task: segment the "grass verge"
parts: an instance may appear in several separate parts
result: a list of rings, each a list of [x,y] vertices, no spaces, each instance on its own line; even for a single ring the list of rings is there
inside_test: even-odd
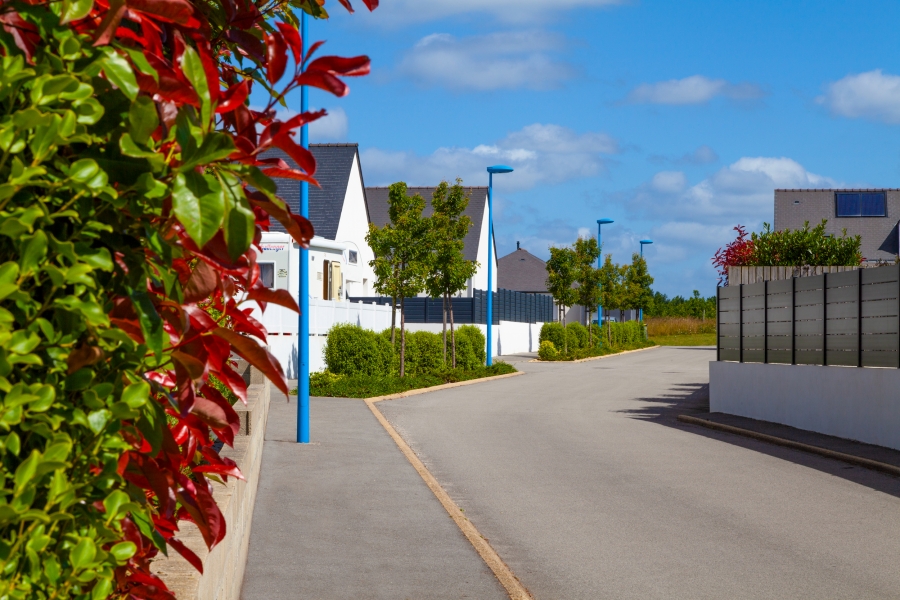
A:
[[[701,334],[673,335],[669,336],[654,336],[651,340],[662,346],[715,346],[717,342],[716,333],[703,333]]]
[[[399,393],[415,389],[426,388],[444,384],[477,379],[516,372],[517,370],[510,364],[498,360],[490,367],[483,367],[473,370],[451,369],[424,374],[401,377],[395,375],[385,376],[368,376],[364,375],[342,376],[329,373],[315,373],[310,376],[310,396],[354,398],[368,398]],[[291,394],[297,394],[297,388],[291,390]]]
[[[651,347],[658,344],[654,340],[645,340],[637,342],[613,346],[606,344],[599,348],[587,348],[571,350],[568,354],[559,353],[556,358],[548,362],[570,361],[615,354],[627,351]]]

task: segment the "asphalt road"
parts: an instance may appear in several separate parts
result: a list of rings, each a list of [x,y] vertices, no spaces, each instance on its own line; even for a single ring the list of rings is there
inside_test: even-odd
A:
[[[579,364],[517,363],[528,375],[380,403],[380,408],[537,600],[624,599],[899,598],[900,592],[900,480],[835,461],[677,422],[676,414],[707,411],[708,364],[715,351],[701,348],[661,348]]]

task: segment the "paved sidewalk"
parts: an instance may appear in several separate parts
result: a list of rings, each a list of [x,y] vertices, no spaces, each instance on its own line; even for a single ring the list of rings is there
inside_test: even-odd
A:
[[[242,597],[246,600],[329,599],[507,599],[505,591],[362,400],[313,399],[311,406],[312,445],[295,444],[296,404],[276,392],[271,404]]]

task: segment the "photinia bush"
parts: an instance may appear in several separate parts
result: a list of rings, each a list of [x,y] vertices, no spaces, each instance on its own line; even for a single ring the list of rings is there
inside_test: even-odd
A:
[[[213,499],[212,481],[242,476],[234,463],[213,451],[211,433],[231,445],[239,417],[212,380],[246,402],[246,385],[227,360],[233,352],[262,370],[284,393],[288,390],[279,363],[263,348],[267,333],[241,302],[273,303],[297,309],[288,293],[263,288],[256,262],[261,234],[275,218],[304,246],[314,229],[277,198],[271,176],[315,182],[315,160],[292,137],[299,127],[322,116],[323,112],[301,114],[282,122],[275,118],[274,107],[299,85],[310,85],[343,97],[348,89],[340,77],[368,73],[369,58],[313,57],[317,44],[303,57],[296,10],[324,18],[323,0],[224,0],[218,3],[187,0],[33,0],[2,3],[0,10],[0,480],[0,598],[173,598],[163,582],[149,571],[150,560],[173,549],[201,570],[200,560],[178,540],[179,522],[195,522],[210,549],[224,538],[227,526]],[[255,85],[272,97],[262,110],[250,109],[247,98]],[[300,169],[259,154],[274,146],[288,154]],[[378,0],[364,0],[370,10]]]

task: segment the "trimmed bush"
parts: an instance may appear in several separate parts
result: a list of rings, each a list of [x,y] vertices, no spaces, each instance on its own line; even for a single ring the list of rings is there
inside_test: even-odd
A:
[[[323,352],[328,371],[333,374],[342,375],[385,375],[390,374],[394,360],[394,353],[389,340],[373,331],[349,324],[336,324],[329,331],[327,341]]]
[[[538,352],[540,360],[549,361],[555,360],[559,354],[554,344],[550,340],[546,340],[541,342],[540,341],[539,352]]]
[[[609,325],[611,343],[616,346],[632,344],[644,341],[643,324],[638,321],[629,321],[621,323],[615,323],[604,324],[601,334],[604,341],[608,340],[606,329]]]
[[[542,343],[546,341],[552,342],[556,348],[562,349],[564,346],[566,332],[561,324],[556,322],[550,322],[548,323],[544,323],[539,334],[539,342]]]
[[[442,335],[425,331],[408,332],[406,334],[405,371],[407,375],[418,375],[425,374],[444,367]],[[397,336],[397,345],[394,353],[399,357],[399,336]],[[448,362],[449,360],[449,344],[448,346]]]
[[[566,324],[566,329],[568,340],[568,344],[570,349],[588,348],[588,331],[586,327],[576,322]],[[574,339],[575,343],[573,346],[573,340]]]
[[[469,370],[478,368],[484,366],[486,362],[486,338],[481,329],[474,325],[463,325],[455,329],[457,356],[457,368]]]

